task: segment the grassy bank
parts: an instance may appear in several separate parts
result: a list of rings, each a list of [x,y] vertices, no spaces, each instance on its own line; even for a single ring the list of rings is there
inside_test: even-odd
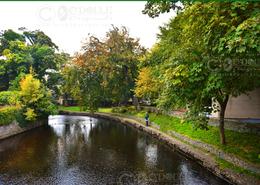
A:
[[[217,127],[209,126],[209,130],[202,130],[200,129],[194,130],[192,123],[184,121],[179,118],[165,115],[157,115],[153,113],[150,113],[150,121],[155,123],[160,126],[160,130],[166,133],[171,130],[179,133],[195,140],[198,140],[206,143],[211,144],[229,153],[233,154],[246,160],[253,163],[260,164],[260,136],[255,134],[250,133],[241,133],[233,131],[227,130],[224,132],[226,133],[227,145],[224,146],[220,144],[219,136],[219,132]],[[134,116],[140,118],[144,118],[145,112],[143,111],[138,112],[130,111],[131,112],[119,113],[121,114]],[[80,107],[61,107],[61,110],[80,111]],[[108,113],[112,113],[112,108],[101,108],[98,112]]]

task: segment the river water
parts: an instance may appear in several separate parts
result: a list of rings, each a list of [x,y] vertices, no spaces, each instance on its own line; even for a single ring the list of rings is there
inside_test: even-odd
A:
[[[11,184],[23,185],[24,184],[33,184],[37,185],[46,184],[72,185],[91,184],[99,185],[106,184],[110,185],[123,184],[165,185],[169,184],[198,185],[224,185],[228,183],[220,179],[196,163],[176,151],[173,151],[155,139],[144,133],[133,128],[114,122],[82,116],[50,116],[48,125],[27,132],[2,141],[0,143],[0,185]]]

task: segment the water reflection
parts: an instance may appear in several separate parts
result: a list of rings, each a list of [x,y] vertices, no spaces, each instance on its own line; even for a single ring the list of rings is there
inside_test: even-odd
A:
[[[0,142],[0,184],[60,184],[64,185],[79,184],[118,184],[120,179],[133,182],[136,184],[212,184],[225,184],[227,183],[219,179],[192,161],[188,160],[176,152],[172,151],[149,136],[134,129],[117,123],[81,116],[50,116],[48,125]]]
[[[146,157],[146,161],[147,163],[152,165],[156,165],[157,161],[157,145],[148,145],[146,148],[146,154],[145,152]]]

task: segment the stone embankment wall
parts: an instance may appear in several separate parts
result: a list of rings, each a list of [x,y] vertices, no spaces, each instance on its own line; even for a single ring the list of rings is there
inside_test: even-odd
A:
[[[39,120],[33,123],[27,125],[29,126],[24,127],[21,127],[17,121],[13,121],[12,123],[8,125],[0,126],[0,140],[5,139],[12,136],[19,134],[32,129],[35,128],[42,126],[48,123],[47,120]]]

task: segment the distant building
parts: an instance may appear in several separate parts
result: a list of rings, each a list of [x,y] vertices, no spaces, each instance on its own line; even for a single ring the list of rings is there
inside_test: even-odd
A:
[[[231,97],[228,102],[225,114],[225,118],[243,118],[256,119],[260,119],[260,88],[258,88],[248,93],[248,95],[244,94],[241,95],[237,97]],[[218,113],[213,113],[212,116],[214,117],[218,117]]]

